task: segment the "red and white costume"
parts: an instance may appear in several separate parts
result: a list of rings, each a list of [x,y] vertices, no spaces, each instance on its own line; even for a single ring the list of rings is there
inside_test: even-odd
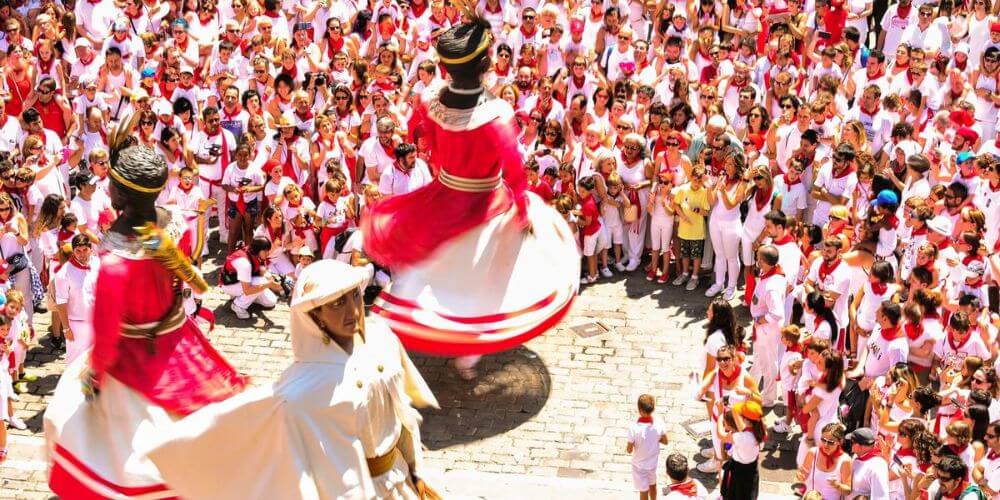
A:
[[[156,467],[139,451],[170,423],[208,404],[223,400],[243,390],[248,382],[209,343],[192,319],[185,314],[177,294],[179,285],[174,274],[157,261],[145,255],[137,242],[111,232],[106,238],[96,285],[93,317],[94,349],[68,366],[43,417],[51,465],[49,488],[62,498],[84,499],[101,498],[169,498],[177,496],[162,480]],[[183,234],[187,224],[175,211],[157,221],[173,237]],[[99,394],[89,402],[84,395],[84,381],[92,371]]]
[[[443,355],[487,354],[515,347],[555,326],[568,311],[578,289],[580,261],[572,233],[560,214],[529,192],[517,145],[513,111],[508,103],[488,93],[474,108],[463,110],[448,108],[437,99],[445,84],[440,83],[425,90],[409,130],[427,139],[432,155],[432,168],[440,174],[433,182],[416,191],[382,200],[362,220],[365,253],[392,269],[394,282],[382,294],[373,309],[384,317],[408,349]],[[529,221],[533,231],[524,230]]]

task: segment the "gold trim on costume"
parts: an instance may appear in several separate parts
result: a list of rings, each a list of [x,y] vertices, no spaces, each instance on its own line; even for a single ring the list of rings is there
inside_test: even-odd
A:
[[[396,456],[400,453],[398,447],[398,442],[390,451],[383,455],[372,458],[366,458],[367,463],[370,475],[373,478],[380,476],[391,470],[395,462]]]
[[[163,324],[159,321],[141,324],[122,324],[121,329],[121,334],[123,337],[144,339],[156,336],[165,335],[174,331],[184,324],[187,318],[183,307],[177,307],[171,312],[167,318],[162,321]]]
[[[112,168],[108,172],[114,180],[128,188],[138,192],[154,194],[163,190],[166,186],[166,182],[162,185],[158,187],[152,188],[140,186],[124,178]]]
[[[456,58],[449,58],[439,54],[440,61],[447,64],[462,64],[470,61],[474,59],[487,49],[492,44],[492,35],[490,32],[486,32],[483,37],[478,47],[470,54]]]
[[[452,189],[465,192],[489,192],[494,190],[501,185],[501,176],[499,173],[493,177],[485,178],[472,178],[455,176],[442,169],[439,175],[439,181],[444,185]]]

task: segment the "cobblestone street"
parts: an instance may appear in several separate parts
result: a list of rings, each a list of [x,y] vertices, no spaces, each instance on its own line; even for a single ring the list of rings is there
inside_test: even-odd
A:
[[[425,460],[449,498],[528,498],[558,491],[582,498],[596,491],[593,498],[632,498],[629,456],[625,454],[625,430],[634,417],[636,396],[647,391],[657,397],[657,415],[669,423],[671,444],[663,452],[679,451],[692,458],[701,446],[682,424],[705,419],[705,405],[693,401],[688,377],[698,364],[704,334],[704,286],[695,292],[647,282],[638,270],[626,279],[619,276],[585,288],[569,316],[558,329],[515,350],[484,358],[479,366],[480,377],[472,383],[461,380],[445,359],[414,356],[417,364],[439,399],[441,410],[424,411],[423,440],[428,449]],[[11,431],[10,458],[0,470],[0,498],[45,498],[51,496],[45,485],[46,474],[41,429],[43,411],[63,366],[62,357],[54,354],[46,336],[28,355],[28,371],[40,376],[16,405],[17,414],[29,424],[28,431]],[[259,385],[272,379],[290,363],[287,303],[270,312],[253,311],[253,320],[239,321],[228,309],[227,297],[215,290],[207,298],[207,305],[215,309],[220,323],[209,339],[240,369],[253,376]],[[794,474],[795,436],[773,435],[762,460],[762,498],[787,497]],[[39,335],[47,333],[48,313],[36,318]],[[692,471],[711,491],[716,479]],[[661,461],[659,472],[661,487],[667,482]]]

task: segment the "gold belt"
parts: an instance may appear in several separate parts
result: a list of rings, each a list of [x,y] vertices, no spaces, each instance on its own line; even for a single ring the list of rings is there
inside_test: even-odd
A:
[[[121,327],[121,336],[131,338],[148,338],[160,335],[164,335],[174,331],[182,325],[186,320],[186,315],[183,307],[176,307],[163,320],[154,322],[139,324],[123,324]]]
[[[500,186],[501,178],[500,174],[487,178],[472,178],[455,176],[442,169],[439,174],[438,180],[444,185],[455,190],[467,192],[489,192],[495,190]]]
[[[400,453],[397,442],[386,454],[372,458],[366,458],[366,460],[370,475],[373,478],[380,476],[391,470],[395,462],[396,457]]]

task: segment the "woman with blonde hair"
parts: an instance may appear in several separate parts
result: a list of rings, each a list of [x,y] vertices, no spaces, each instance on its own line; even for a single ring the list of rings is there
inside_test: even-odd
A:
[[[845,123],[841,132],[840,142],[843,143],[845,142],[853,146],[856,152],[869,151],[867,135],[863,124],[858,120],[850,120]]]

